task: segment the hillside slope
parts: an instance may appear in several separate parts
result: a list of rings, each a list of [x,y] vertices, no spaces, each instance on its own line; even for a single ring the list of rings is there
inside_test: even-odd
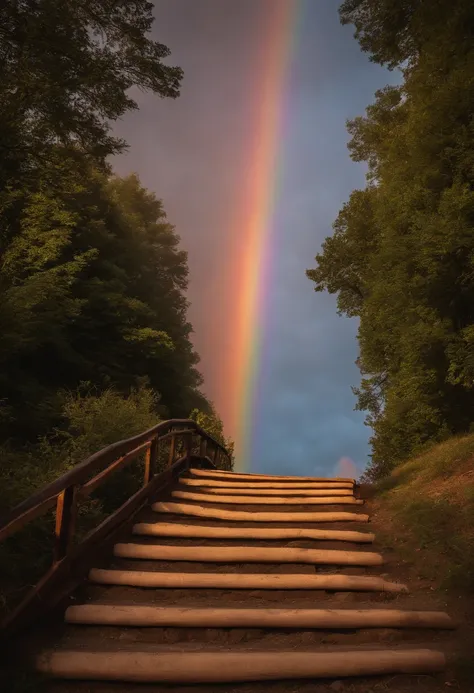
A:
[[[423,552],[424,568],[428,575],[433,570],[440,587],[468,593],[474,592],[474,434],[461,437],[455,437],[433,447],[421,455],[396,468],[392,474],[375,487],[375,497],[379,504],[381,512],[389,513],[393,522],[403,531],[406,541],[413,540],[419,551]]]
[[[459,619],[460,626],[459,635],[466,647],[456,671],[451,672],[453,688],[459,690],[474,690],[474,661],[472,657],[472,643],[474,639],[474,495],[474,434],[461,437],[455,437],[434,446],[422,454],[397,467],[390,476],[374,486],[364,488],[363,495],[372,497],[369,503],[378,533],[382,551],[391,552],[397,562],[397,575],[400,580],[415,582],[420,593],[438,593],[444,607]]]

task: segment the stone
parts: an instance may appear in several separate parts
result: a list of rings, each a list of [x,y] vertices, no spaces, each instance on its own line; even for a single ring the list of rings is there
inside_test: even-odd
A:
[[[331,683],[329,687],[331,690],[332,691],[338,692],[343,690],[344,685],[342,681],[338,680],[337,680],[332,683]]]

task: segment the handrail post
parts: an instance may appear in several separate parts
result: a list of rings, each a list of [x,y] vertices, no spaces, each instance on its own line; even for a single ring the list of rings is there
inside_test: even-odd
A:
[[[208,441],[207,446],[207,455],[210,459],[213,464],[215,465],[215,461],[217,452],[217,447],[213,441]]]
[[[172,431],[172,435],[170,443],[170,448],[168,464],[169,468],[174,462],[175,453],[176,439],[176,432]]]
[[[207,444],[207,440],[202,436],[201,435],[200,441],[199,454],[200,458],[204,458],[206,455]]]
[[[54,562],[56,563],[62,560],[67,554],[71,546],[75,527],[77,505],[76,500],[76,485],[65,488],[57,497],[56,514],[55,533]]]
[[[193,440],[193,433],[189,433],[184,436],[183,435],[184,441],[185,455],[188,465],[189,465],[191,458],[192,454]]]
[[[145,460],[144,479],[144,486],[148,485],[154,475],[156,471],[156,463],[158,448],[158,441],[155,437],[151,442],[146,452]]]

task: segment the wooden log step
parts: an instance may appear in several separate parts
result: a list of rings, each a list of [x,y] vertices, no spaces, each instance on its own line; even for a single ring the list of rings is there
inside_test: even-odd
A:
[[[133,533],[137,535],[191,538],[230,539],[266,540],[293,539],[307,539],[361,543],[372,543],[375,539],[375,534],[354,531],[334,530],[326,530],[294,527],[286,528],[262,527],[253,528],[243,527],[190,525],[171,523],[159,522],[155,523],[137,523],[133,528]]]
[[[276,651],[212,651],[187,652],[153,651],[67,651],[47,651],[36,657],[36,670],[50,677],[68,679],[122,681],[126,682],[213,683],[291,679],[305,679],[393,674],[422,674],[442,671],[446,665],[446,656],[441,652],[428,649],[389,649],[361,650],[351,651],[318,651],[314,652]]]
[[[382,578],[374,576],[356,576],[340,574],[281,574],[193,573],[123,570],[91,569],[89,576],[90,582],[109,585],[118,585],[147,588],[188,589],[278,590],[317,590],[398,593],[408,593],[407,585],[389,582]]]
[[[240,473],[217,470],[212,470],[196,468],[190,468],[189,473],[194,476],[209,478],[224,479],[235,481],[249,480],[254,481],[258,480],[269,481],[294,481],[299,482],[303,481],[318,482],[346,482],[355,483],[355,479],[345,478],[309,477],[303,476],[290,476],[268,475]]]
[[[283,522],[287,523],[302,522],[310,523],[315,522],[360,522],[365,523],[369,521],[369,516],[365,514],[342,512],[277,512],[255,511],[243,511],[204,507],[187,503],[163,502],[157,502],[152,505],[152,509],[157,512],[183,515],[232,521],[259,522]]]
[[[262,489],[291,489],[295,490],[300,489],[304,489],[308,490],[315,489],[323,490],[328,489],[345,489],[352,492],[355,485],[351,482],[271,482],[260,481],[258,482],[244,481],[240,482],[231,480],[213,479],[201,477],[197,478],[187,477],[180,477],[180,483],[191,486],[204,486],[230,489],[230,488],[253,489],[259,490]]]
[[[222,495],[215,495],[204,493],[199,493],[188,491],[176,490],[172,492],[172,497],[187,500],[209,503],[234,504],[247,505],[255,504],[260,505],[347,505],[363,505],[365,501],[357,499],[352,496],[347,496],[305,497],[284,498],[261,496],[244,496]]]
[[[124,543],[117,543],[114,547],[114,553],[116,557],[166,561],[183,561],[225,563],[299,563],[319,565],[327,564],[334,565],[369,566],[382,565],[384,561],[382,555],[372,552],[324,550],[289,547],[270,547],[216,546],[178,546]]]
[[[255,498],[264,497],[278,497],[283,499],[294,497],[302,498],[311,497],[315,498],[320,497],[335,497],[354,498],[353,490],[349,489],[262,489],[253,487],[249,489],[236,488],[232,486],[227,488],[215,487],[192,487],[191,491],[193,492],[217,495],[250,496]],[[189,491],[186,487],[184,490]]]
[[[259,628],[346,629],[383,628],[425,628],[450,629],[456,626],[447,613],[434,611],[409,611],[393,609],[320,609],[250,608],[202,608],[160,607],[152,605],[89,604],[71,606],[66,610],[65,619],[66,623],[144,627]]]

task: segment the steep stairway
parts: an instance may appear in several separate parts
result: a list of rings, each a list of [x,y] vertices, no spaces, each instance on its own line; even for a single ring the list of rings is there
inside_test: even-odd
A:
[[[369,517],[353,480],[239,474],[192,468],[185,477],[180,478],[166,498],[160,498],[141,514],[131,533],[115,543],[112,559],[90,570],[89,581],[78,590],[73,604],[66,609],[62,631],[35,658],[37,670],[58,681],[52,685],[57,691],[107,690],[102,682],[114,682],[113,691],[131,691],[136,683],[153,683],[153,691],[179,691],[182,684],[195,684],[192,691],[239,690],[238,682],[255,682],[244,691],[298,691],[301,682],[322,679],[328,682],[370,676],[435,673],[444,669],[454,623],[448,614],[429,607],[413,609],[409,587],[389,578],[383,556],[373,548],[377,537],[369,531]],[[78,681],[95,681],[93,689],[74,688]]]

